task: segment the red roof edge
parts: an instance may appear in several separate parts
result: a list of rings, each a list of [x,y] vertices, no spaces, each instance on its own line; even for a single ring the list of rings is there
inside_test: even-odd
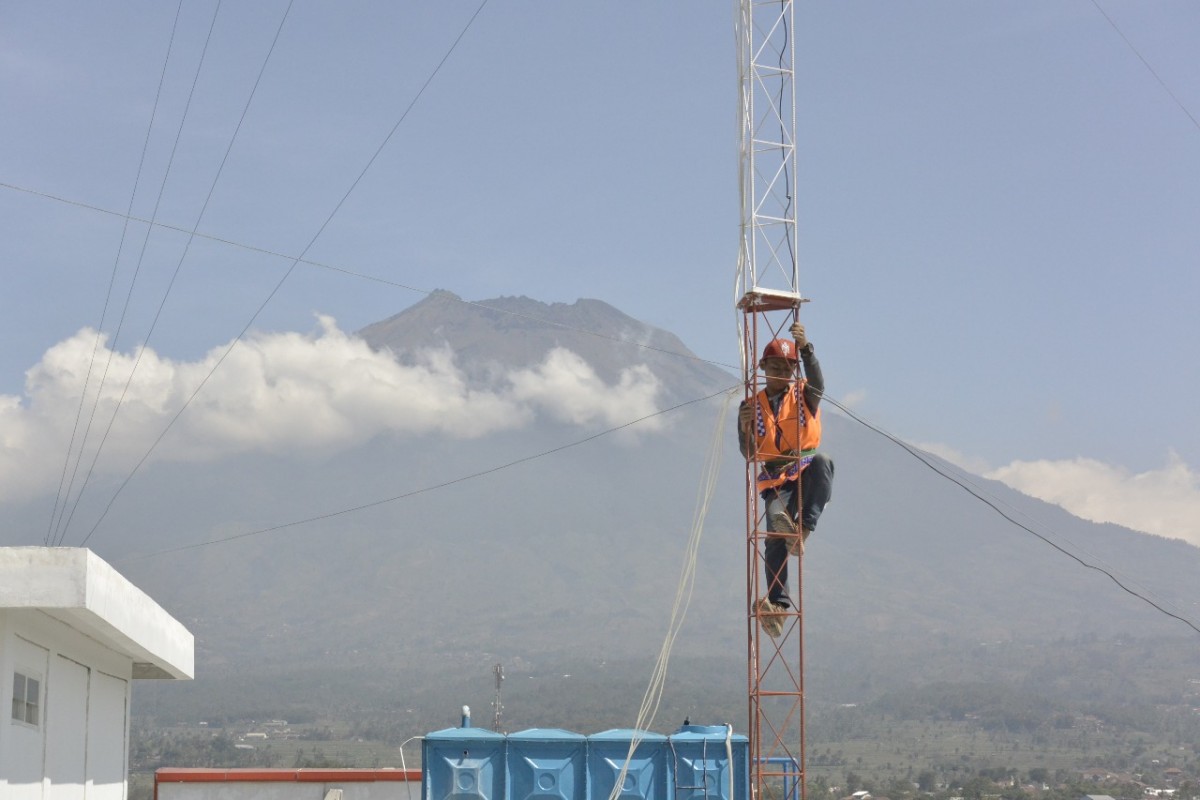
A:
[[[321,768],[275,769],[161,768],[155,771],[155,783],[250,782],[317,782],[321,783],[388,782],[421,781],[421,770],[385,769],[327,769]]]

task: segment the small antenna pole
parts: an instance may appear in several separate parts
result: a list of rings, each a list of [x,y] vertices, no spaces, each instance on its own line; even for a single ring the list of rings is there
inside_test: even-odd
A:
[[[496,732],[501,732],[502,726],[501,716],[503,707],[501,700],[501,690],[504,677],[502,665],[498,663],[493,666],[493,671],[495,678],[495,693],[492,705],[493,707],[493,718],[492,729]]]

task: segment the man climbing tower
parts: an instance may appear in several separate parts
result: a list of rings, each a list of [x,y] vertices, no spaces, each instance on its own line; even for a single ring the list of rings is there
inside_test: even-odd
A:
[[[804,326],[796,321],[789,330],[795,342],[776,338],[765,347],[760,363],[766,386],[751,400],[743,401],[739,409],[739,445],[743,456],[759,465],[756,486],[765,507],[767,537],[765,549],[767,596],[757,602],[762,629],[774,638],[783,633],[783,615],[792,605],[788,592],[788,555],[802,555],[805,541],[815,529],[820,516],[831,495],[834,466],[832,460],[817,451],[821,438],[820,402],[824,388],[823,375],[812,344],[806,338]],[[803,377],[797,375],[797,367],[803,362]]]

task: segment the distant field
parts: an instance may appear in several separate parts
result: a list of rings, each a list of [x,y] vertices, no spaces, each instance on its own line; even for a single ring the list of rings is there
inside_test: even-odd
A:
[[[941,781],[966,780],[982,772],[1007,773],[1022,781],[1040,767],[1062,782],[1085,768],[1134,769],[1144,762],[1145,771],[1152,772],[1151,762],[1157,758],[1160,768],[1178,764],[1193,769],[1200,764],[1195,745],[1180,743],[1138,732],[1068,729],[1052,731],[1016,732],[982,730],[975,721],[900,721],[854,709],[857,732],[836,738],[810,737],[807,758],[810,779],[822,778],[830,785],[840,785],[850,772],[858,776],[866,786],[883,785],[896,780],[913,780],[922,771],[933,771]],[[169,766],[358,767],[362,768],[399,767],[417,768],[420,764],[420,742],[414,740],[405,747],[403,764],[398,745],[354,737],[346,725],[298,725],[292,730],[304,738],[256,740],[243,739],[246,728],[203,729],[176,727],[157,732],[157,736],[176,742],[181,757],[186,750],[177,743],[192,742],[197,756],[216,740],[224,743],[198,759]],[[831,724],[825,717],[814,720],[814,733]],[[209,757],[222,754],[226,759],[206,764]],[[249,743],[254,749],[238,748]]]
[[[853,784],[899,800],[917,782],[947,790],[973,783],[978,796],[982,784],[1030,783],[1031,774],[1068,794],[1079,787],[1082,768],[1140,776],[1141,784],[1166,788],[1165,769],[1180,768],[1179,785],[1200,778],[1200,695],[1192,644],[1144,642],[1135,647],[1084,640],[1047,643],[1033,651],[1027,646],[951,647],[935,654],[928,645],[904,650],[900,639],[891,650],[876,646],[875,671],[814,669],[809,684],[807,767],[811,783],[844,789]],[[399,745],[414,736],[456,725],[462,703],[475,709],[477,725],[489,726],[493,684],[477,664],[449,662],[441,674],[362,674],[349,692],[334,674],[319,671],[240,681],[210,680],[209,685],[145,692],[132,720],[131,766],[141,787],[158,766],[365,767],[418,767],[420,748],[415,740],[405,748],[406,764],[401,764]],[[504,692],[504,724],[510,732],[535,727],[559,727],[585,734],[631,725],[649,664],[611,661],[601,665],[563,660],[520,672],[514,667]],[[669,734],[687,717],[702,724],[732,721],[737,731],[746,729],[741,666],[730,656],[710,659],[677,659],[653,730]],[[244,738],[271,719],[289,719],[288,738],[276,727],[266,740]],[[217,700],[214,689],[236,685],[240,693]],[[259,722],[234,718],[236,708],[254,714]]]

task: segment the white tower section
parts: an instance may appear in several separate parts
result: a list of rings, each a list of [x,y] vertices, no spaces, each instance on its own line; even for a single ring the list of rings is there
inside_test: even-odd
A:
[[[737,31],[739,78],[741,233],[736,296],[740,300],[762,291],[793,307],[799,302],[795,184],[797,170],[793,4],[790,0],[768,2],[741,0]]]

